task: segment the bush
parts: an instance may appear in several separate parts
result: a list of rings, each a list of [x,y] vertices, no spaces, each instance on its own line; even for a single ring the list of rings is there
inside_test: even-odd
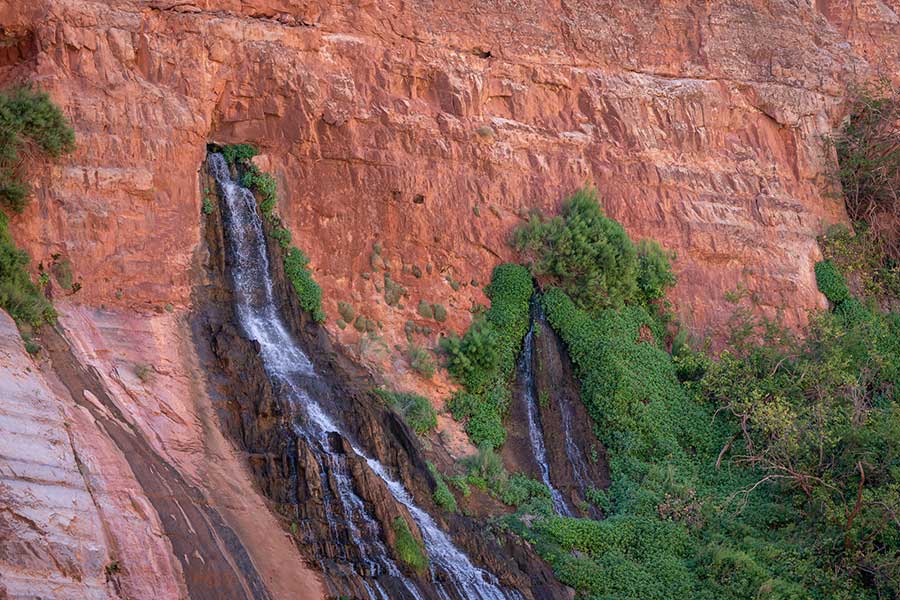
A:
[[[638,256],[633,244],[620,224],[604,215],[593,190],[583,188],[564,203],[561,216],[548,219],[533,215],[529,223],[518,228],[514,235],[514,244],[530,261],[535,274],[551,276],[569,295],[578,307],[593,311],[609,307],[621,307],[638,297]]]
[[[384,273],[384,282],[383,295],[386,305],[391,306],[396,306],[406,292],[405,288],[391,278],[389,273]]]
[[[900,262],[889,256],[880,237],[880,233],[864,223],[856,223],[856,234],[848,227],[842,224],[831,226],[818,241],[825,259],[831,261],[836,269],[850,281],[854,282],[854,292],[864,297],[877,300],[884,306],[889,306],[900,298]]]
[[[407,354],[411,367],[420,375],[427,379],[431,379],[435,372],[436,367],[433,359],[431,353],[427,350],[413,343],[408,343]]]
[[[420,301],[417,307],[417,311],[420,316],[427,319],[433,318],[434,314],[432,305],[424,300],[420,300]]]
[[[338,302],[338,311],[341,317],[344,321],[348,323],[353,322],[356,316],[356,312],[354,307],[350,304],[345,302]]]
[[[9,231],[7,217],[0,212],[0,306],[10,314],[20,327],[26,325],[37,326],[55,320],[56,314],[52,306],[32,280],[27,270],[29,259],[28,254],[17,248]]]
[[[502,459],[489,444],[483,444],[479,449],[477,454],[464,458],[462,462],[467,472],[466,481],[479,488],[488,491],[496,498],[505,504],[512,506],[525,507],[532,512],[548,515],[553,513],[549,489],[542,483],[519,473],[510,475],[504,467]]]
[[[285,273],[297,296],[301,308],[310,313],[316,322],[322,322],[326,319],[321,305],[322,295],[321,287],[313,280],[311,271],[307,267],[309,260],[302,251],[295,247],[290,247],[285,255],[284,260]]]
[[[445,307],[441,304],[434,304],[432,308],[433,308],[433,315],[436,322],[442,323],[446,321],[447,316],[447,312]]]
[[[221,148],[222,153],[226,161],[231,165],[235,165],[248,163],[254,157],[259,154],[258,150],[253,146],[248,144],[237,144],[235,145],[228,145]]]
[[[277,184],[273,176],[267,173],[260,172],[256,166],[248,163],[245,171],[241,178],[241,185],[246,188],[251,189],[258,193],[262,200],[259,205],[262,213],[266,218],[271,218],[277,203]]]
[[[458,512],[458,506],[455,498],[434,463],[428,462],[427,466],[435,481],[436,488],[433,495],[434,502],[442,509],[448,512]]]
[[[292,239],[292,235],[290,231],[282,226],[279,224],[273,227],[271,233],[271,237],[278,243],[281,248],[286,249],[290,246]]]
[[[448,336],[440,342],[447,359],[447,368],[454,380],[465,387],[467,393],[450,402],[454,418],[467,420],[466,431],[477,446],[486,443],[498,448],[505,440],[506,432],[502,422],[509,403],[509,382],[513,374],[517,357],[530,322],[530,299],[533,292],[533,283],[527,269],[517,265],[503,264],[494,269],[491,282],[486,291],[491,300],[491,307],[484,316],[476,319],[463,337]]]
[[[480,319],[472,324],[462,339],[452,335],[441,340],[441,346],[447,357],[447,367],[454,380],[461,384],[474,393],[482,393],[497,370],[499,359],[499,338],[494,327],[485,319]]]
[[[25,206],[31,191],[22,178],[19,152],[30,142],[40,151],[52,158],[57,158],[74,150],[75,146],[74,132],[63,114],[45,92],[36,92],[25,86],[0,93],[0,203],[13,211],[21,212]]]
[[[477,454],[464,458],[462,462],[467,472],[467,480],[481,489],[497,488],[504,484],[508,476],[503,464],[502,458],[494,451],[493,447],[487,444],[482,444],[478,449]]]
[[[406,520],[402,517],[398,516],[393,523],[393,531],[395,535],[395,544],[394,548],[400,560],[417,572],[423,573],[427,571],[429,563],[428,557],[423,546],[420,543],[413,535]]]
[[[391,406],[395,408],[409,426],[419,435],[423,435],[437,427],[436,413],[428,399],[413,393],[395,392],[379,389],[374,392]]]
[[[815,271],[816,282],[819,289],[833,304],[837,305],[850,298],[850,291],[842,275],[841,275],[830,260],[817,262],[814,269]]]
[[[672,256],[664,250],[656,241],[644,239],[639,241],[637,245],[638,265],[637,284],[642,302],[648,305],[652,302],[665,296],[667,289],[675,285],[676,279],[671,269],[670,261]]]

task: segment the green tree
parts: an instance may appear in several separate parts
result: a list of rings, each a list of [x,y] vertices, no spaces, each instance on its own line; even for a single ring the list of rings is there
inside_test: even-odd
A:
[[[643,242],[637,250],[622,226],[605,215],[597,200],[595,190],[582,188],[563,204],[562,215],[549,219],[534,214],[529,223],[518,228],[514,234],[514,245],[526,257],[536,275],[549,277],[561,287],[580,308],[595,312],[605,308],[620,308],[629,303],[654,300],[663,296],[665,289],[674,284],[667,254],[654,242]]]

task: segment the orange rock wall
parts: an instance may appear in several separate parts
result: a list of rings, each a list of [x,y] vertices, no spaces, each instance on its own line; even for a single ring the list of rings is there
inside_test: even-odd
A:
[[[821,140],[839,119],[844,86],[879,62],[896,65],[897,31],[898,0],[799,3],[786,1],[556,2],[485,0],[474,2],[137,1],[37,0],[0,7],[0,20],[10,41],[0,65],[0,80],[28,77],[49,91],[75,123],[80,147],[75,155],[36,177],[37,200],[14,224],[15,235],[39,262],[56,251],[70,258],[83,287],[75,300],[98,306],[188,305],[193,254],[198,246],[201,195],[197,174],[208,141],[255,143],[264,150],[258,164],[274,173],[280,185],[280,208],[299,246],[307,251],[322,286],[331,330],[349,345],[359,340],[356,331],[336,329],[337,301],[346,301],[382,324],[388,349],[403,338],[402,327],[421,298],[448,306],[450,330],[464,328],[495,263],[512,257],[505,239],[527,209],[556,210],[566,195],[585,183],[597,186],[608,213],[623,222],[633,237],[652,236],[677,253],[678,285],[673,295],[685,321],[700,333],[717,330],[729,312],[722,294],[744,284],[770,309],[785,307],[790,322],[801,322],[808,309],[824,305],[812,278],[816,234],[845,215],[823,179],[827,157]],[[383,275],[366,278],[376,240],[395,279],[410,291],[402,309],[388,308],[378,290]],[[455,292],[447,278],[463,284]]]

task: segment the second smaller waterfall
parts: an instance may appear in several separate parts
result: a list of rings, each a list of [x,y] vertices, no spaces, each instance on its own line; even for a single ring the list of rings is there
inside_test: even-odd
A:
[[[550,474],[550,468],[544,440],[544,435],[540,420],[538,397],[533,368],[535,322],[533,318],[531,326],[525,338],[520,366],[523,384],[523,392],[522,396],[525,406],[529,430],[529,439],[533,455],[539,467],[543,483],[549,488],[554,509],[559,514],[565,516],[573,516],[561,493],[552,484]]]

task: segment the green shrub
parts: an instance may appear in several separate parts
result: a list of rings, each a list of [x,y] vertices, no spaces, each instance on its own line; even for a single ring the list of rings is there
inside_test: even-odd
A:
[[[295,247],[290,247],[286,253],[284,259],[285,273],[297,296],[301,308],[310,313],[316,322],[322,322],[326,319],[321,305],[322,295],[321,287],[313,280],[311,271],[307,267],[309,260],[302,251]]]
[[[514,244],[530,261],[535,274],[552,276],[579,307],[592,311],[610,307],[621,307],[638,297],[638,256],[633,244],[620,224],[604,215],[593,190],[583,188],[564,203],[561,216],[547,220],[535,214],[527,224],[517,229],[514,235]]]
[[[410,342],[407,348],[407,355],[411,367],[420,375],[427,379],[432,379],[436,368],[434,360],[430,352],[418,345]]]
[[[28,254],[17,248],[9,231],[7,217],[0,212],[0,306],[10,314],[20,327],[27,325],[37,326],[55,320],[56,314],[52,306],[32,280],[27,270],[29,259]]]
[[[398,392],[392,392],[382,389],[378,389],[374,392],[388,404],[396,409],[410,427],[419,435],[423,435],[437,427],[436,413],[428,399],[414,393]]]
[[[462,338],[452,335],[441,340],[441,346],[447,357],[447,368],[455,380],[474,393],[482,393],[495,374],[499,364],[499,337],[495,329],[487,319],[481,319],[474,322]]]
[[[277,203],[277,183],[272,175],[259,171],[257,167],[248,163],[245,171],[241,178],[241,185],[246,188],[253,190],[259,194],[262,200],[259,205],[262,213],[266,218],[271,218]]]
[[[418,314],[422,317],[428,319],[433,318],[434,314],[432,305],[424,300],[420,300],[417,309]]]
[[[533,291],[532,279],[526,268],[511,264],[503,264],[494,269],[490,286],[486,290],[491,300],[491,307],[484,316],[476,319],[462,338],[451,335],[441,340],[441,347],[446,356],[447,368],[454,380],[465,387],[467,394],[455,396],[450,402],[451,411],[456,419],[466,420],[466,431],[477,446],[486,443],[498,448],[505,440],[506,432],[502,422],[509,403],[509,383],[513,375],[516,359],[530,322],[529,302]]]
[[[499,500],[505,504],[518,507],[527,506],[528,510],[543,514],[552,514],[552,506],[549,489],[542,483],[519,473],[510,475],[504,467],[502,459],[488,443],[480,446],[477,454],[464,458],[462,462],[467,472],[466,481],[479,488],[488,491]]]
[[[384,273],[384,297],[385,303],[389,306],[396,306],[406,292],[405,288],[391,278],[389,273]]]
[[[637,284],[641,300],[645,305],[664,297],[668,288],[673,287],[676,283],[676,279],[671,269],[670,261],[672,256],[668,253],[654,240],[641,239],[636,246],[638,262]]]
[[[231,165],[248,163],[253,157],[259,154],[258,150],[254,146],[247,144],[238,144],[234,145],[228,145],[221,148],[222,153],[226,161]]]
[[[828,300],[837,305],[850,298],[850,291],[843,277],[838,271],[831,261],[826,260],[816,263],[815,268],[815,273],[817,285],[820,291],[825,295]]]
[[[442,323],[446,321],[447,317],[447,311],[445,307],[441,304],[434,304],[432,308],[435,321]]]
[[[338,302],[338,311],[341,317],[344,321],[348,323],[352,322],[355,318],[356,314],[355,308],[351,304],[344,302]]]
[[[31,190],[22,178],[20,152],[30,144],[39,151],[52,158],[57,158],[74,150],[75,146],[74,132],[63,114],[45,92],[36,92],[27,87],[20,87],[0,93],[0,204],[16,212],[21,212],[24,208]]]
[[[417,572],[423,573],[427,571],[429,563],[428,557],[423,546],[413,535],[406,520],[402,517],[397,516],[393,524],[393,529],[395,536],[395,550],[400,560]]]
[[[436,486],[433,496],[435,503],[442,509],[448,512],[458,512],[458,506],[455,498],[434,463],[428,462],[427,466],[435,481]]]
[[[464,458],[462,462],[467,472],[467,481],[483,489],[492,488],[499,488],[508,479],[508,474],[504,468],[502,459],[489,444],[482,444],[478,449],[477,454]]]
[[[839,273],[845,275],[847,280],[855,282],[856,290],[863,297],[877,300],[885,306],[900,298],[900,263],[889,255],[879,231],[862,222],[855,225],[856,234],[847,225],[840,224],[829,227],[825,234],[818,239],[824,258],[832,262]]]
[[[272,238],[278,243],[281,248],[286,249],[290,246],[292,239],[292,234],[288,229],[279,225],[273,227],[271,233]]]

